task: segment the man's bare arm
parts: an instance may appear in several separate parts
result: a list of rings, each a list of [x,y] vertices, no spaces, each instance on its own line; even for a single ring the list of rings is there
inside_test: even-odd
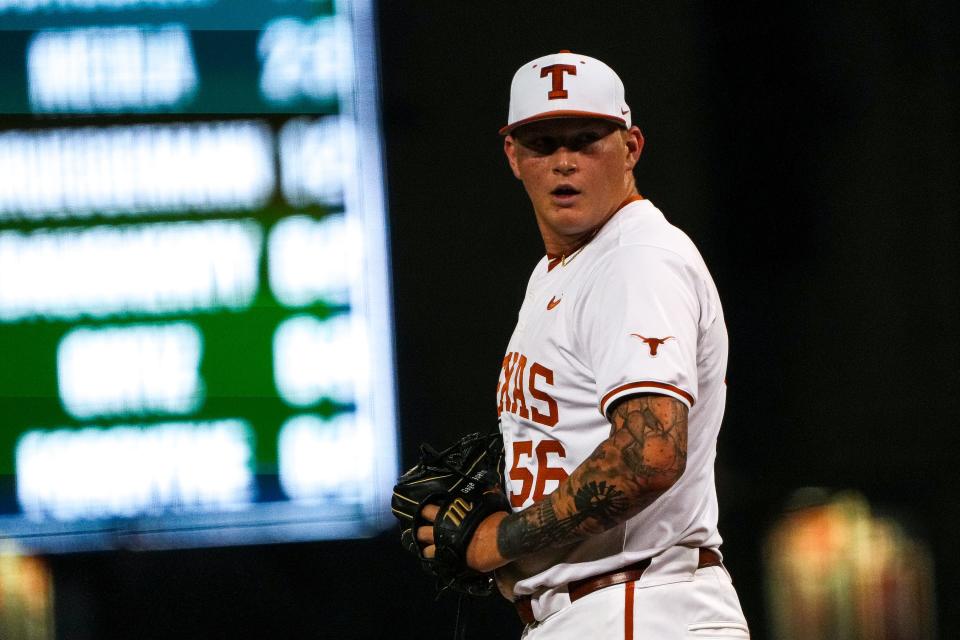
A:
[[[615,405],[611,413],[611,434],[556,490],[541,501],[522,511],[511,514],[502,519],[497,526],[496,545],[500,555],[508,561],[544,548],[565,546],[614,527],[645,508],[671,487],[684,472],[687,453],[687,406],[674,398],[662,395],[641,395],[628,397]]]

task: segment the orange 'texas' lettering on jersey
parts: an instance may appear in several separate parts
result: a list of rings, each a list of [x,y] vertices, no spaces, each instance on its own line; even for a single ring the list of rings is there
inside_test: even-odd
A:
[[[512,382],[514,367],[514,363],[518,354],[513,352],[509,352],[505,356],[502,363],[502,383],[498,381],[498,417],[505,409],[509,411],[510,403],[510,398],[509,393]]]
[[[640,339],[650,348],[650,355],[655,358],[658,354],[658,348],[667,341],[676,337],[672,336],[668,336],[664,338],[647,338],[635,333],[629,334]]]
[[[558,405],[555,400],[550,395],[536,387],[536,378],[538,375],[543,377],[548,386],[553,386],[554,372],[538,363],[533,363],[530,368],[529,389],[532,396],[548,405],[548,414],[544,416],[534,406],[532,409],[532,417],[533,421],[546,426],[551,427],[557,424],[559,417]]]
[[[548,93],[548,99],[564,99],[568,97],[568,91],[564,89],[563,80],[563,73],[565,72],[571,75],[577,75],[577,69],[575,65],[559,64],[555,64],[541,68],[540,78],[545,78],[549,73],[552,77],[552,89]]]
[[[518,415],[522,418],[528,418],[528,412],[522,386],[527,360],[526,356],[520,354],[515,369],[514,381],[513,385],[514,389],[511,406],[509,412]]]
[[[554,372],[541,364],[534,362],[527,368],[528,360],[525,355],[510,351],[504,357],[497,390],[498,404],[498,415],[505,411],[549,427],[556,425],[559,420],[559,410],[557,402],[542,386],[553,387]],[[527,390],[534,399],[546,404],[547,414],[541,413],[536,406],[528,406],[525,394]],[[537,380],[542,377],[542,382]]]

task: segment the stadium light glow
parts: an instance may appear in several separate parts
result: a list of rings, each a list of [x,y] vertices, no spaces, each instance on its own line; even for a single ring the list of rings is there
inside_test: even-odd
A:
[[[255,209],[265,204],[274,190],[273,139],[267,124],[251,121],[227,121],[212,123],[94,127],[32,131],[11,130],[0,134],[0,220],[31,220],[85,218],[95,214],[113,217],[148,213]]]
[[[345,413],[328,420],[310,414],[291,417],[282,427],[278,439],[279,475],[282,488],[290,498],[307,500],[326,498],[348,501],[365,499],[371,492],[372,456],[357,453],[372,451],[375,445],[369,425],[359,420],[355,414]]]
[[[14,231],[0,232],[0,323],[33,318],[72,319],[82,317],[103,317],[132,314],[158,314],[180,311],[220,308],[239,309],[248,307],[257,291],[262,234],[259,224],[251,220],[231,221],[184,222],[121,226],[102,226],[79,230],[23,232]]]
[[[274,335],[274,373],[276,385],[282,399],[293,407],[308,407],[324,398],[343,403],[354,403],[358,397],[366,395],[369,377],[368,364],[368,346],[362,323],[349,315],[336,316],[323,321],[308,315],[298,315],[281,322]]]
[[[359,278],[362,264],[362,244],[358,235],[343,215],[337,214],[317,220],[307,216],[291,216],[278,221],[270,231],[268,242],[269,277],[271,289],[282,304],[293,307],[306,305],[321,300],[334,304],[345,304],[349,302],[349,289],[352,283]]]
[[[139,325],[119,327],[78,328],[71,331],[60,341],[57,356],[60,397],[67,412],[78,420],[107,416],[159,414],[184,414],[197,409],[202,401],[203,389],[199,368],[202,349],[202,335],[192,323],[176,322],[156,325]]]
[[[183,25],[170,24],[159,27],[116,26],[42,31],[36,34],[28,45],[27,62],[29,92],[32,109],[38,112],[82,112],[169,109],[189,100],[197,89],[197,77],[188,31]]]
[[[241,508],[252,500],[252,429],[244,420],[227,419],[207,422],[173,422],[147,426],[125,425],[108,428],[91,427],[78,430],[60,429],[49,431],[31,430],[22,435],[16,446],[17,496],[25,515],[38,521],[46,517],[67,520],[160,513],[165,511],[230,510]]]

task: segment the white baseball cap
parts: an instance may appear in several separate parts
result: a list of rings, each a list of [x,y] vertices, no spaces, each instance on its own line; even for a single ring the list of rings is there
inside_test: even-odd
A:
[[[540,57],[520,67],[512,79],[508,119],[508,124],[499,130],[500,135],[507,135],[519,126],[542,119],[575,117],[600,118],[611,121],[625,128],[631,128],[630,108],[625,102],[623,82],[609,66],[597,59],[564,50],[558,53]]]

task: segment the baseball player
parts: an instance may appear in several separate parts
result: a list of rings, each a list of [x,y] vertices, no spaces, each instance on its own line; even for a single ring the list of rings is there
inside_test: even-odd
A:
[[[564,51],[523,64],[512,80],[508,124],[501,129],[508,164],[528,193],[547,252],[530,277],[516,327],[503,358],[496,398],[506,458],[505,489],[511,510],[484,516],[465,549],[468,566],[482,572],[495,570],[501,593],[517,605],[528,639],[641,638],[749,638],[748,628],[719,550],[718,513],[713,468],[726,391],[727,335],[719,295],[693,242],[637,191],[633,173],[645,140],[631,119],[621,80],[611,68],[595,58]],[[420,526],[415,534],[427,558],[435,551],[432,527]],[[426,506],[421,515],[432,523],[438,507]]]

